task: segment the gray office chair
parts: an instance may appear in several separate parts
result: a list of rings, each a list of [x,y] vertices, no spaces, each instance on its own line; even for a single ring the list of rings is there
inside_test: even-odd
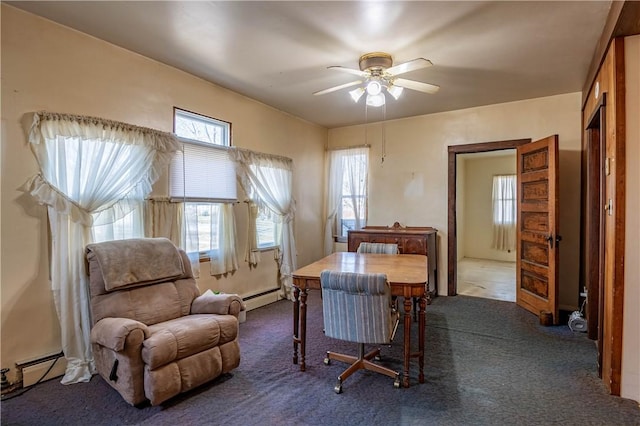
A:
[[[357,253],[365,253],[388,254],[399,254],[398,244],[386,243],[377,243],[361,242],[357,249]],[[414,297],[413,301],[414,321],[417,321],[418,298]],[[394,307],[398,308],[397,301],[394,297]]]
[[[357,253],[366,253],[389,254],[398,254],[399,252],[398,244],[377,243],[361,242],[357,249]]]
[[[370,361],[381,353],[379,346],[365,354],[365,344],[389,344],[399,316],[392,308],[390,287],[385,274],[363,274],[348,272],[341,272],[325,270],[321,272],[320,278],[323,295],[323,310],[325,333],[328,337],[359,343],[358,357],[327,351],[324,363],[329,366],[331,359],[351,364],[338,378],[334,391],[338,394],[342,392],[342,383],[355,372],[361,369],[370,370],[394,378],[394,387],[400,388],[399,373]]]
[[[357,253],[363,253],[386,254],[399,254],[399,249],[398,244],[386,243],[377,243],[361,242],[357,249]],[[418,298],[413,298],[414,320],[417,321]],[[393,299],[396,310],[398,310],[398,306],[397,297]]]

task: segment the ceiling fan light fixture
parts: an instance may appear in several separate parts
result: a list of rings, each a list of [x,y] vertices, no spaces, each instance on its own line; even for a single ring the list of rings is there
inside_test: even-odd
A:
[[[385,97],[383,93],[379,93],[376,95],[367,94],[366,103],[368,106],[377,107],[383,106],[385,103]]]
[[[368,95],[373,96],[377,96],[377,95],[381,94],[382,88],[380,82],[376,80],[372,80],[367,84],[366,89]]]
[[[392,85],[388,85],[387,88],[388,93],[392,95],[396,101],[400,97],[403,91],[403,88],[398,86]]]
[[[361,87],[360,87],[353,90],[349,91],[349,93],[354,102],[356,102],[356,104],[365,92],[365,89]]]
[[[348,92],[355,103],[366,93],[366,105],[377,107],[385,105],[386,97],[385,91],[396,100],[400,98],[404,88],[430,94],[436,93],[440,87],[433,84],[402,78],[397,76],[434,65],[430,61],[424,58],[417,58],[394,66],[391,55],[383,52],[372,52],[360,56],[359,70],[342,66],[331,66],[327,68],[358,76],[359,79],[312,93],[315,95],[322,95],[350,87],[359,87]]]

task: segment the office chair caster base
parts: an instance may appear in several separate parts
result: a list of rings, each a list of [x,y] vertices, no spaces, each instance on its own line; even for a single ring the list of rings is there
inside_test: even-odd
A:
[[[330,361],[329,357],[325,357],[323,362],[324,362],[325,365],[330,365],[331,363],[331,359]]]
[[[400,377],[398,376],[396,376],[396,378],[393,384],[394,388],[399,389],[401,386]]]
[[[338,381],[334,387],[334,392],[337,394],[341,394],[342,392],[342,384],[340,380],[338,380]]]

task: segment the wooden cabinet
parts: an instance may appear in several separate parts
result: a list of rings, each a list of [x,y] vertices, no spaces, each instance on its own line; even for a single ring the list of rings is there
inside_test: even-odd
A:
[[[429,296],[433,297],[437,295],[437,281],[438,277],[437,268],[437,229],[430,227],[403,227],[397,222],[392,226],[367,226],[361,229],[348,231],[348,251],[352,252],[356,251],[361,242],[366,242],[389,243],[398,244],[400,253],[405,254],[419,254],[428,256],[428,274],[429,280],[428,284]]]

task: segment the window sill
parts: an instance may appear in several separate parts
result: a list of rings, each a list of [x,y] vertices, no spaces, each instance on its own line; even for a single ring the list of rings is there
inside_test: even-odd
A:
[[[269,247],[263,247],[252,250],[252,251],[256,252],[260,252],[273,251],[279,248],[278,246],[271,246]]]

